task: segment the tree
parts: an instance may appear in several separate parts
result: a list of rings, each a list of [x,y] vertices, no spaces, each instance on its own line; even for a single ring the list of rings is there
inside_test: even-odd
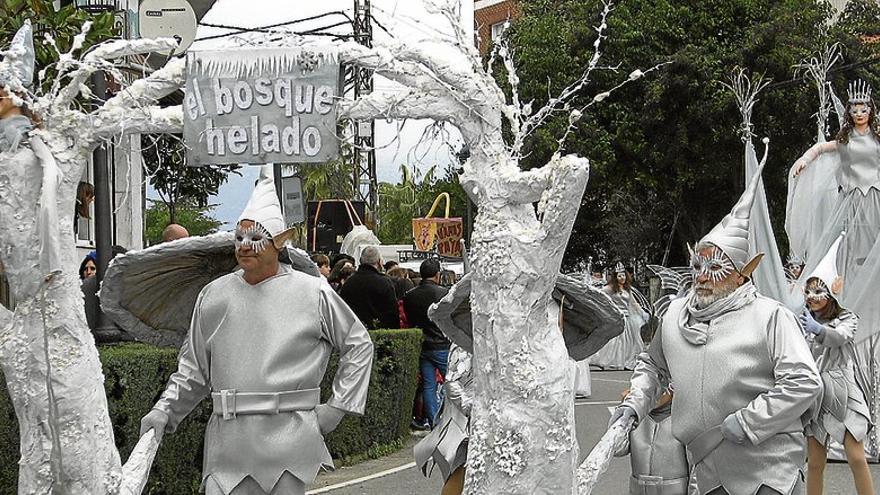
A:
[[[161,243],[163,230],[171,223],[178,223],[184,226],[191,236],[203,236],[217,232],[224,223],[211,216],[214,205],[203,207],[194,204],[190,201],[185,201],[176,205],[176,221],[170,220],[169,210],[163,201],[151,201],[151,205],[145,210],[145,224],[144,237],[145,245],[149,246]]]
[[[18,304],[14,312],[0,306],[0,363],[19,423],[23,456],[19,464],[19,492],[41,494],[141,493],[157,445],[151,434],[143,438],[123,467],[114,444],[98,352],[83,313],[71,214],[76,196],[77,182],[95,146],[122,133],[180,132],[183,123],[180,108],[159,108],[156,101],[183,86],[183,60],[176,58],[147,78],[140,79],[90,111],[77,102],[88,78],[97,70],[106,70],[118,81],[124,80],[112,62],[121,58],[176,47],[174,40],[116,40],[103,43],[77,58],[90,29],[86,23],[66,52],[56,51],[57,61],[34,93],[20,95],[43,124],[31,134],[30,145],[14,153],[4,152],[0,158],[0,247],[9,284]]]
[[[383,182],[379,184],[379,216],[380,222],[376,234],[384,244],[412,244],[412,219],[426,215],[436,197],[443,192],[449,193],[451,198],[450,217],[465,217],[468,200],[454,172],[447,168],[443,177],[436,178],[436,167],[432,167],[422,176],[405,165],[400,165],[401,182],[396,184]]]
[[[145,171],[150,183],[168,210],[168,223],[178,223],[178,209],[181,204],[203,208],[207,207],[209,196],[217,195],[219,188],[228,178],[229,173],[239,174],[239,165],[209,165],[197,167],[191,167],[186,164],[186,150],[181,136],[176,134],[146,134],[141,136],[142,150]]]
[[[570,83],[543,107],[534,106],[519,97],[516,69],[505,47],[498,51],[507,73],[511,92],[506,95],[483,64],[472,40],[460,26],[460,15],[450,1],[446,6],[428,5],[447,18],[455,36],[406,45],[393,40],[378,50],[350,42],[339,45],[340,60],[373,70],[405,87],[393,93],[374,92],[355,101],[340,102],[340,117],[361,120],[377,118],[429,118],[457,126],[471,154],[460,175],[461,185],[479,209],[472,236],[470,273],[475,397],[471,416],[466,487],[467,493],[575,493],[581,481],[575,476],[579,450],[574,435],[573,376],[550,297],[587,181],[589,167],[586,159],[560,152],[565,140],[589,107],[605,99],[611,90],[602,91],[592,98],[578,100],[579,92],[599,69],[599,42],[585,62],[573,66],[583,68],[578,77],[565,77]],[[526,172],[520,168],[525,140],[555,113],[568,121],[556,135],[557,151],[529,161],[535,166]],[[622,87],[646,74],[638,69],[613,86]],[[610,7],[605,6],[598,26],[601,38]]]
[[[44,81],[49,84],[55,71],[54,65],[58,60],[58,53],[52,45],[40,43],[39,35],[47,34],[51,36],[59,50],[63,52],[70,50],[75,36],[79,34],[84,23],[89,21],[91,25],[83,41],[83,48],[87,49],[97,42],[109,39],[118,34],[114,26],[114,15],[110,12],[91,14],[71,4],[56,10],[51,0],[4,0],[0,5],[0,40],[11,39],[27,18],[37,23],[35,27],[35,40],[36,70],[46,69],[48,73]]]
[[[568,149],[591,158],[593,179],[588,186],[566,256],[567,266],[591,256],[595,259],[641,258],[660,263],[669,248],[668,265],[685,263],[685,244],[699,238],[721,218],[739,194],[743,184],[742,145],[737,130],[741,122],[732,97],[720,83],[736,65],[776,81],[763,92],[754,112],[755,133],[771,137],[771,159],[763,175],[776,234],[783,234],[787,169],[815,138],[813,117],[818,97],[811,85],[793,79],[793,66],[829,42],[840,41],[847,47],[845,64],[865,60],[876,50],[859,42],[866,26],[853,26],[852,18],[864,23],[870,16],[849,14],[852,9],[862,8],[870,2],[852,2],[838,24],[823,30],[831,13],[826,3],[809,0],[760,1],[750,0],[688,2],[632,0],[618,4],[609,22],[606,55],[624,67],[643,65],[659,59],[673,62],[657,77],[628,87],[583,117],[592,125],[579,128],[568,140]],[[521,98],[539,105],[580,71],[597,37],[591,29],[600,0],[546,0],[524,4],[524,16],[512,26],[511,39],[520,68]],[[553,136],[567,125],[565,114],[553,119],[527,147],[526,168],[543,163],[557,148]],[[870,75],[874,68],[868,65],[835,75],[836,88],[842,88],[847,78]],[[617,77],[614,66],[596,73],[591,83],[600,86]],[[783,236],[777,239],[782,250],[787,244]]]

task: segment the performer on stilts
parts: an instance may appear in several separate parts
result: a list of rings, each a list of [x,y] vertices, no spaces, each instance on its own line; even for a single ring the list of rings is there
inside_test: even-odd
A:
[[[876,106],[872,98],[870,85],[861,80],[850,83],[844,123],[835,140],[814,145],[793,166],[793,176],[798,177],[822,153],[836,152],[840,155],[837,175],[841,197],[817,244],[808,249],[804,274],[812,273],[842,231],[846,231],[847,235],[841,245],[837,262],[840,274],[847,284],[837,299],[843,305],[860,316],[860,340],[880,332],[880,304],[877,304],[876,288],[880,283],[880,138],[876,130]],[[808,208],[813,205],[796,205],[793,211]]]

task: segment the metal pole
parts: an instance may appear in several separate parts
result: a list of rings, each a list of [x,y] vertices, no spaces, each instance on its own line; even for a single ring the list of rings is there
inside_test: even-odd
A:
[[[99,286],[102,281],[108,265],[112,257],[112,250],[113,238],[110,177],[108,166],[108,150],[106,144],[102,144],[93,151],[93,176],[95,192],[95,239],[97,255],[97,271],[96,275]],[[119,340],[119,331],[108,317],[102,311],[98,311],[97,327],[94,332],[96,341],[103,342]],[[92,76],[92,82],[96,105],[102,104],[106,98],[107,90],[105,75],[103,71],[97,71]]]
[[[273,164],[273,174],[276,191],[277,196],[283,212],[284,202],[283,196],[282,175],[282,164]]]

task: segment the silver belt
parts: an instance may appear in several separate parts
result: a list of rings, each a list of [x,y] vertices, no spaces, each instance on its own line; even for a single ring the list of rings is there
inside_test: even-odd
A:
[[[671,479],[665,479],[661,476],[638,475],[630,477],[630,493],[637,493],[641,495],[669,495],[686,493],[689,479],[686,477]]]
[[[224,420],[234,419],[238,414],[277,414],[283,412],[302,410],[313,410],[320,402],[320,388],[300,390],[271,393],[260,393],[240,392],[235,389],[227,389],[212,393],[213,414],[222,415]]]

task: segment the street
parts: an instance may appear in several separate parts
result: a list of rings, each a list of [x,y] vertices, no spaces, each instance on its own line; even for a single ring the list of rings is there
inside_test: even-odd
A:
[[[414,438],[407,447],[392,455],[320,475],[308,494],[355,495],[422,494],[439,494],[442,486],[439,471],[430,478],[425,478],[415,466],[412,458],[411,447],[418,439]],[[576,401],[577,436],[581,451],[581,458],[585,458],[604,432],[609,416],[608,407],[616,404],[621,393],[628,385],[629,372],[622,371],[592,372],[592,398]],[[629,458],[615,458],[594,492],[598,495],[627,495],[630,471]],[[854,493],[852,477],[846,463],[828,463],[825,474],[825,495],[846,495]],[[875,486],[880,486],[880,465],[872,464],[871,469]]]

